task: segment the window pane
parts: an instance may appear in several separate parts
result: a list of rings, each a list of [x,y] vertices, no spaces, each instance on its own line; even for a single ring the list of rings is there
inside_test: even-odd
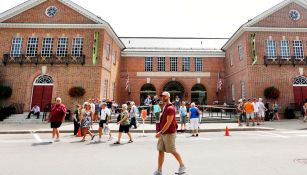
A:
[[[276,58],[276,44],[274,40],[267,40],[266,43],[266,54],[267,58]]]
[[[187,72],[190,71],[190,58],[188,57],[184,57],[183,60],[182,66],[182,70],[183,72]]]
[[[195,59],[195,71],[198,72],[202,72],[203,71],[202,68],[203,67],[202,62],[202,58],[198,57],[196,58]]]
[[[281,40],[280,45],[280,54],[281,58],[290,58],[290,54],[289,41],[285,40]]]
[[[242,60],[244,56],[243,50],[243,46],[241,45],[239,45],[238,49],[239,55],[239,59]]]
[[[81,57],[83,54],[83,38],[79,37],[77,38],[73,38],[72,54],[72,56],[77,57]]]
[[[56,56],[57,54],[57,57],[67,57],[68,51],[68,38],[58,38],[58,43],[57,52]]]
[[[29,37],[28,41],[27,46],[26,56],[29,57],[35,57],[37,56],[38,46],[38,38],[36,37]]]
[[[294,55],[296,59],[300,59],[304,57],[303,49],[302,45],[302,41],[300,40],[297,40],[293,41],[293,43]]]
[[[20,37],[15,37],[17,38],[13,38],[12,41],[10,56],[13,57],[20,57],[22,52],[22,43],[23,39]]]
[[[177,68],[178,62],[178,61],[177,57],[171,57],[170,60],[170,71],[174,71],[172,72],[178,71],[178,66]]]
[[[158,57],[158,71],[165,71],[165,57]]]
[[[145,71],[147,72],[151,72],[152,71],[152,67],[153,63],[152,65],[153,59],[152,57],[145,57]]]

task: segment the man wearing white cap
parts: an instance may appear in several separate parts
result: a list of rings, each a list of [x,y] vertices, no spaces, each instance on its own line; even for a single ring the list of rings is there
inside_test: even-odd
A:
[[[161,95],[164,106],[162,111],[162,115],[160,121],[160,126],[161,130],[156,134],[156,138],[158,138],[157,150],[159,151],[158,162],[158,168],[154,173],[154,175],[162,175],[162,168],[164,160],[164,156],[165,152],[173,154],[174,156],[177,160],[179,164],[179,168],[177,173],[175,174],[180,174],[180,175],[185,173],[186,168],[179,153],[176,150],[175,142],[176,136],[177,124],[175,115],[175,109],[171,102],[170,101],[170,94],[167,92],[163,92]]]
[[[99,127],[99,142],[101,142],[103,132],[102,132],[104,128],[105,128],[109,121],[111,116],[111,114],[110,110],[106,107],[107,105],[107,103],[106,102],[102,102],[101,105],[100,117],[98,116],[100,118]],[[109,139],[111,139],[111,133],[109,133]]]
[[[258,103],[257,101],[259,110],[259,116],[260,122],[264,123],[265,114],[265,110],[266,112],[267,110],[264,104],[263,103],[263,99],[261,98],[260,97]]]

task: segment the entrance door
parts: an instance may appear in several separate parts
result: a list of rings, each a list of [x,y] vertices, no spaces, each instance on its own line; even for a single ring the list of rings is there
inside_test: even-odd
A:
[[[171,97],[170,98],[171,102],[175,101],[176,96],[177,96],[181,99],[183,98],[184,90],[184,88],[182,84],[176,81],[171,81],[169,82],[164,86],[163,91],[165,91],[169,92]]]
[[[50,76],[46,75],[42,75],[38,77],[37,77],[33,85],[33,92],[32,99],[31,108],[36,104],[40,107],[41,111],[41,112],[45,112],[44,110],[47,104],[49,107],[52,101],[53,82],[52,78]]]
[[[303,76],[300,76],[296,78],[295,79],[293,87],[294,97],[295,102],[296,110],[300,110],[304,102],[307,98],[307,78]]]
[[[34,86],[33,89],[32,103],[31,108],[36,104],[39,106],[42,112],[45,112],[44,109],[46,105],[51,103],[52,101],[52,94],[53,86]]]

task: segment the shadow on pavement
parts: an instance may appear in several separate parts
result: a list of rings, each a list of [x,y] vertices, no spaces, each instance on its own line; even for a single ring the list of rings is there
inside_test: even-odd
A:
[[[50,145],[53,143],[51,142],[40,142],[38,143],[33,143],[32,146],[41,146]]]

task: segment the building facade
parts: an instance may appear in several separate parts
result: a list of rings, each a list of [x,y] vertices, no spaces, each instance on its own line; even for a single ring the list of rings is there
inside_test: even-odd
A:
[[[240,27],[230,39],[190,38],[133,38],[125,37],[119,38],[108,23],[85,9],[68,0],[30,0],[1,14],[0,15],[0,55],[2,56],[0,64],[0,84],[12,86],[13,93],[8,102],[15,103],[24,103],[24,110],[28,111],[34,104],[39,104],[42,108],[56,97],[62,97],[64,103],[72,110],[74,104],[82,102],[88,98],[113,99],[121,103],[132,100],[138,104],[142,104],[146,96],[158,94],[165,90],[170,91],[173,100],[177,96],[186,101],[192,101],[202,104],[211,104],[215,101],[230,103],[241,98],[263,97],[263,90],[271,85],[276,87],[282,92],[278,102],[284,107],[294,104],[298,107],[307,96],[307,19],[307,2],[303,0],[286,0],[257,16]],[[68,90],[75,86],[82,86],[86,91],[85,95],[80,98],[69,97]]]

